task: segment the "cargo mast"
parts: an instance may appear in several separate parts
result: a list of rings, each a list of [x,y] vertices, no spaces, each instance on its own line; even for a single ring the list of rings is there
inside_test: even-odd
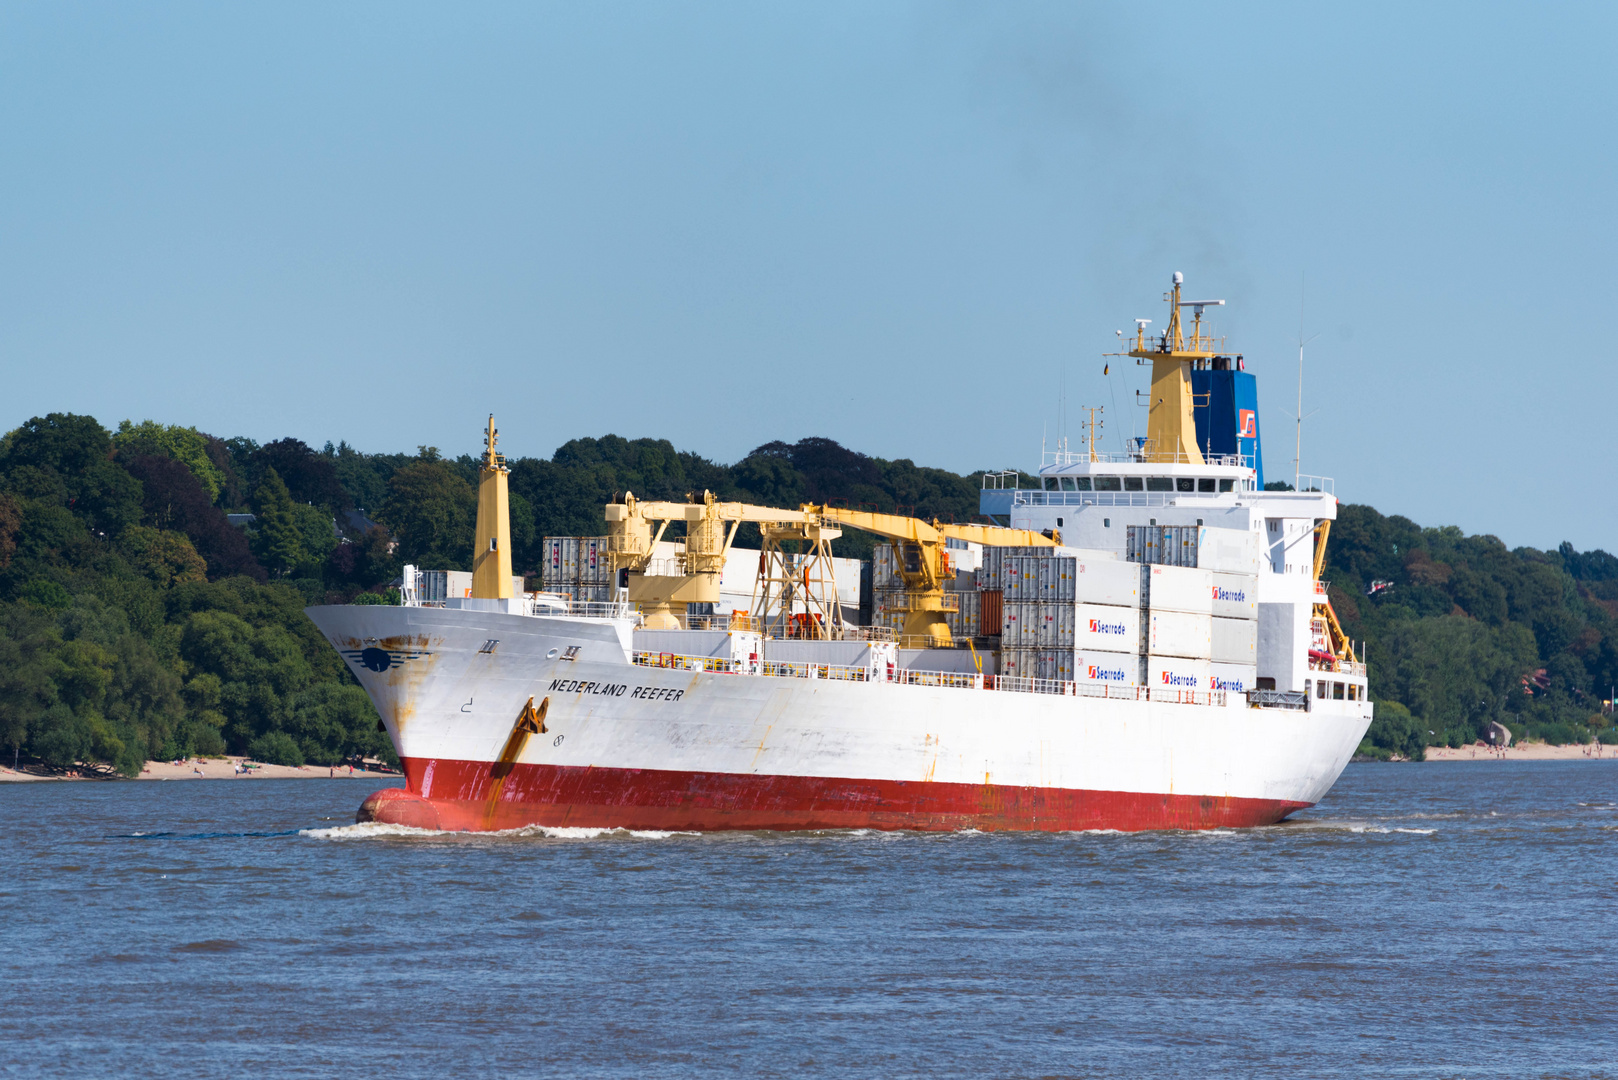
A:
[[[1190,371],[1194,361],[1208,361],[1221,353],[1213,337],[1200,333],[1204,307],[1225,305],[1225,300],[1181,300],[1183,273],[1174,272],[1172,292],[1165,297],[1171,308],[1166,331],[1147,340],[1143,329],[1148,320],[1137,320],[1137,339],[1127,355],[1152,364],[1147,441],[1143,460],[1156,463],[1205,464],[1205,458],[1197,445]],[[1195,317],[1189,336],[1184,333],[1181,318],[1182,307],[1192,307]]]
[[[498,432],[491,413],[485,435],[486,449],[480,469],[471,596],[478,599],[510,599],[513,595],[509,516],[508,481],[509,471],[502,456],[496,449]]]

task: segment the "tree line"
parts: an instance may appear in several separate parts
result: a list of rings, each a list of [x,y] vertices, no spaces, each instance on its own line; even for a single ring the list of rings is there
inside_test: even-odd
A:
[[[382,603],[405,562],[436,569],[470,569],[479,460],[422,446],[412,454],[369,454],[340,443],[316,449],[292,437],[263,444],[150,421],[109,429],[88,415],[38,416],[0,438],[0,749],[53,766],[92,761],[133,776],[147,759],[236,752],[275,762],[328,764],[359,756],[393,756],[368,699],[301,609],[316,603]],[[1570,741],[1611,735],[1599,703],[1618,674],[1618,560],[1603,552],[1508,550],[1497,539],[1422,527],[1363,506],[1343,506],[1327,558],[1333,601],[1352,637],[1367,639],[1378,716],[1363,750],[1419,757],[1425,745],[1472,740],[1498,720],[1518,734]],[[861,454],[823,438],[767,443],[730,466],[677,450],[669,441],[608,436],[566,442],[550,457],[509,460],[514,570],[538,577],[543,536],[603,534],[602,506],[624,494],[679,501],[708,489],[724,499],[791,507],[811,500],[961,522],[977,519],[980,478]],[[868,558],[874,538],[851,531],[833,543],[839,556]]]

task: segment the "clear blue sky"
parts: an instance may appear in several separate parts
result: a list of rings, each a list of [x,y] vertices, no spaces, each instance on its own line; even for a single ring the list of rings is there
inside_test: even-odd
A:
[[[1161,292],[1176,269],[1194,292],[1228,299],[1216,323],[1259,375],[1268,470],[1290,474],[1301,291],[1307,360],[1303,471],[1335,476],[1340,498],[1533,546],[1618,547],[1614,306],[1616,10],[1613,6],[1345,5],[548,4],[10,4],[0,11],[0,425],[59,410],[196,425],[215,434],[347,441],[365,449],[475,451],[484,414],[496,411],[508,453],[544,455],[576,435],[656,436],[725,462],[768,440],[824,434],[862,451],[956,469],[1037,465],[1042,431],[1056,436],[1060,404],[1106,406],[1110,440],[1129,433],[1144,373],[1128,365],[1104,380],[1101,355],[1135,316],[1163,319]]]

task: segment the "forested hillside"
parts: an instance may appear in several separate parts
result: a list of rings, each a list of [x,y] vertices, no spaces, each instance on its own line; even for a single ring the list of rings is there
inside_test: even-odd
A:
[[[405,561],[433,568],[469,568],[477,461],[420,446],[415,454],[366,454],[341,443],[314,449],[293,438],[260,444],[147,421],[108,430],[92,417],[51,413],[0,437],[0,749],[57,766],[93,760],[132,775],[146,758],[235,751],[278,762],[335,762],[355,754],[390,755],[369,702],[301,610],[308,603],[378,602]],[[1558,741],[1589,738],[1601,724],[1600,700],[1618,677],[1618,560],[1603,552],[1508,550],[1496,540],[1384,517],[1367,507],[1346,505],[1332,535],[1329,569],[1334,602],[1354,637],[1368,639],[1379,719],[1372,732],[1375,747],[1418,757],[1424,744],[1473,738],[1492,720]],[[534,574],[543,535],[601,535],[603,504],[629,490],[641,497],[678,500],[706,489],[726,498],[780,506],[824,500],[962,521],[976,517],[979,480],[941,470],[869,457],[822,438],[764,445],[731,466],[678,451],[668,441],[611,437],[569,441],[550,458],[510,461],[514,568]],[[872,540],[853,533],[836,542],[841,555],[864,557]],[[232,526],[226,513],[254,513],[251,527]]]

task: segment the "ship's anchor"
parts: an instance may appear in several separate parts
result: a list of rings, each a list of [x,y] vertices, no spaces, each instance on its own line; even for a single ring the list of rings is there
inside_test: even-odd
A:
[[[531,696],[515,722],[510,735],[496,762],[491,767],[491,777],[501,779],[509,775],[531,735],[545,734],[548,730],[544,722],[549,703],[548,697],[544,698],[537,708]]]

